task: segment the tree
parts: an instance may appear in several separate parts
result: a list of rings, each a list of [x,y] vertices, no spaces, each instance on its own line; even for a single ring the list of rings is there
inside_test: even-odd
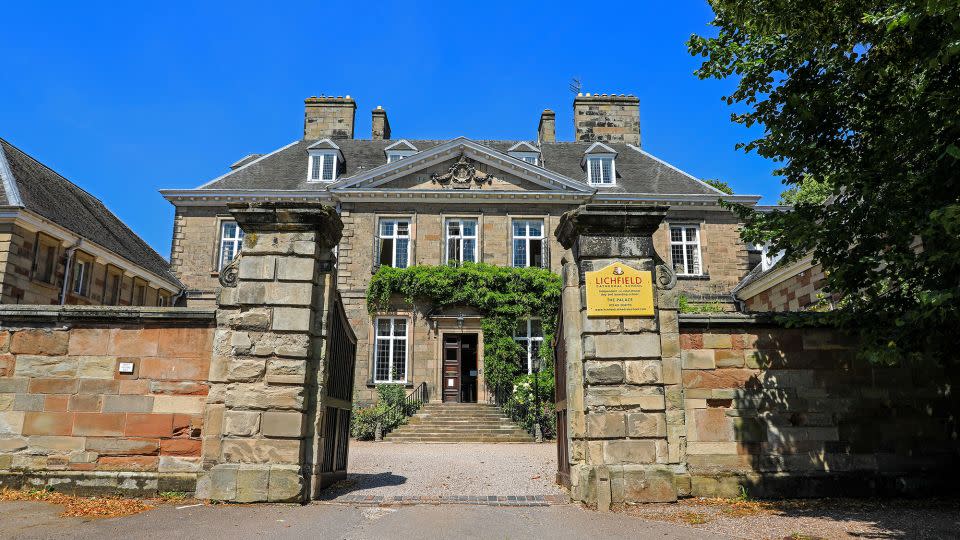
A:
[[[960,100],[960,4],[954,0],[832,0],[826,3],[795,0],[713,0],[715,37],[692,36],[687,45],[691,53],[706,58],[696,73],[700,78],[736,78],[737,86],[725,100],[738,108],[731,120],[746,126],[763,126],[763,136],[737,146],[775,161],[786,186],[797,189],[792,210],[762,214],[743,207],[734,208],[745,221],[744,238],[752,242],[771,241],[773,249],[785,249],[789,258],[809,253],[826,269],[828,290],[843,296],[843,307],[830,315],[836,323],[861,334],[865,354],[874,361],[894,362],[909,358],[956,364],[955,336],[960,326]],[[827,205],[802,197],[807,178],[830,179],[820,192],[831,196]]]
[[[832,188],[828,181],[821,181],[811,177],[807,177],[798,184],[791,187],[781,193],[778,204],[794,206],[800,204],[823,204],[828,198]]]
[[[717,179],[704,179],[703,182],[729,195],[733,195],[734,191],[727,182]]]

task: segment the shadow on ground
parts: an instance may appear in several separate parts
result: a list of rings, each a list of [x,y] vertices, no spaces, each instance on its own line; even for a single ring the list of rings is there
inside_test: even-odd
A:
[[[323,501],[333,500],[339,497],[350,494],[361,494],[364,490],[403,485],[407,482],[407,477],[395,474],[392,472],[384,472],[371,474],[365,473],[348,473],[347,478],[322,491],[317,499]]]

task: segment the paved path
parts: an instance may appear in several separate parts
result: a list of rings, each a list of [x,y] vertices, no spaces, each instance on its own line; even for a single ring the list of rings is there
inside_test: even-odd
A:
[[[399,496],[440,497],[469,496],[564,496],[567,492],[554,483],[556,467],[556,445],[550,441],[542,444],[416,443],[380,443],[351,441],[347,480],[326,492],[323,499],[351,502],[368,497],[390,498]]]
[[[314,503],[306,506],[284,505],[217,505],[178,509],[174,506],[165,506],[138,515],[114,519],[85,521],[75,518],[59,518],[60,507],[34,502],[0,502],[0,538],[121,538],[125,540],[167,538],[201,539],[294,538],[356,539],[402,538],[420,539],[443,538],[471,539],[548,538],[555,540],[587,538],[606,539],[632,538],[693,539],[728,538],[678,525],[646,522],[620,514],[598,514],[573,505],[530,508],[475,506],[418,506],[387,508]]]

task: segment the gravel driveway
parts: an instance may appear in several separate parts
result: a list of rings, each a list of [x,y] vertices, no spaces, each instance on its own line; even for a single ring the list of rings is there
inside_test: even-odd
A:
[[[554,483],[556,468],[556,445],[551,442],[540,444],[499,444],[465,443],[446,444],[398,443],[351,441],[349,450],[348,479],[327,490],[325,499],[330,500],[343,495],[393,496],[508,495],[565,495],[565,490]]]

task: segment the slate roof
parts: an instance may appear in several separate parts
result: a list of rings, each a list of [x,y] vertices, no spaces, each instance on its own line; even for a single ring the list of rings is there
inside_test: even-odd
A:
[[[83,237],[92,241],[137,265],[175,284],[181,284],[170,270],[169,263],[112,213],[101,201],[0,137],[0,202],[2,206],[25,208]]]
[[[597,188],[599,192],[668,195],[722,195],[722,193],[668,164],[639,149],[623,144],[605,143],[619,153],[616,162],[617,183],[613,186]],[[317,140],[301,140],[279,149],[203,185],[198,189],[323,190],[325,185],[307,182],[307,148]],[[336,143],[343,155],[345,168],[340,171],[338,183],[360,172],[386,164],[385,149],[398,140],[336,139]],[[581,164],[584,153],[593,142],[556,142],[541,144],[541,157],[545,168],[585,184],[586,173]],[[506,140],[479,140],[475,142],[503,154],[520,141]],[[406,139],[421,152],[448,141],[442,140],[420,140]]]

